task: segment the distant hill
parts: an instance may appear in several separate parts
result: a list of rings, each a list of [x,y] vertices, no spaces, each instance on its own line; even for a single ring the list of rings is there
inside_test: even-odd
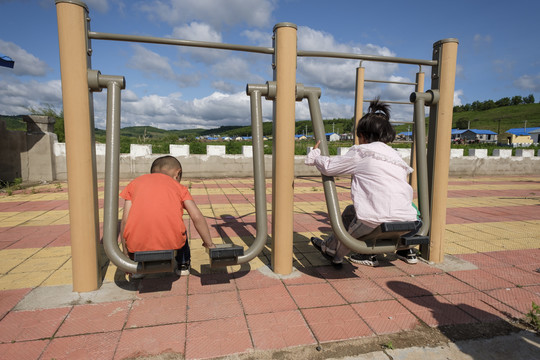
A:
[[[465,128],[491,130],[501,135],[510,128],[540,127],[540,103],[534,103],[500,107],[482,111],[466,111],[453,113],[453,128],[466,129]],[[122,128],[120,132],[122,136],[135,138],[144,137],[151,139],[157,139],[168,137],[209,136],[213,135],[232,136],[251,136],[251,126],[222,126],[218,128],[207,129],[164,130],[151,126],[135,126]],[[333,119],[324,121],[325,132],[351,132],[352,123],[351,119]],[[0,115],[0,119],[5,121],[8,130],[26,130],[26,124],[22,119],[22,115],[12,116]],[[313,133],[311,121],[302,120],[296,122],[295,134],[301,134],[307,131],[308,134]],[[263,124],[263,135],[270,135],[272,131],[272,122],[267,122]],[[408,131],[411,125],[396,125],[396,132]],[[105,129],[95,129],[96,135],[105,135]]]

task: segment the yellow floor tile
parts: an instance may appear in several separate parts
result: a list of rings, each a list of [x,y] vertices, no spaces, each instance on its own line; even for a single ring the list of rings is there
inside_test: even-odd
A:
[[[61,267],[68,259],[65,257],[51,257],[47,258],[31,258],[25,261],[11,270],[10,273],[22,273],[43,272],[47,272],[51,273]]]
[[[25,288],[32,288],[40,285],[50,274],[49,272],[32,272],[30,273],[11,273],[4,275],[0,276],[0,290],[22,289]]]

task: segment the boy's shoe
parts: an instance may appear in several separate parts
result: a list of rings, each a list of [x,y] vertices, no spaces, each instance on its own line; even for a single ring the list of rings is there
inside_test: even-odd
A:
[[[409,264],[416,264],[418,261],[415,251],[412,249],[407,249],[409,250],[404,250],[396,251],[396,254],[398,258],[408,263]]]
[[[181,276],[186,276],[190,274],[189,265],[180,265],[175,271],[176,275]]]
[[[354,263],[373,267],[377,267],[379,264],[376,255],[368,254],[354,254],[349,257],[350,261]]]
[[[328,260],[333,262],[333,256],[332,256],[328,254],[323,250],[322,246],[324,242],[322,239],[315,237],[311,237],[311,242],[316,249]]]

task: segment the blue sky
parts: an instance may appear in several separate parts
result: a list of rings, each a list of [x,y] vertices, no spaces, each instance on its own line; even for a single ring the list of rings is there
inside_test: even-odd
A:
[[[537,103],[540,99],[540,56],[538,15],[540,11],[540,2],[535,0],[493,1],[476,0],[434,1],[430,4],[382,0],[372,2],[353,0],[132,0],[88,0],[92,31],[125,34],[134,34],[271,47],[272,26],[280,22],[292,22],[298,26],[298,49],[349,52],[431,60],[433,43],[446,37],[459,39],[456,82],[454,98],[455,105],[505,97],[534,95]],[[245,93],[246,84],[272,81],[271,56],[228,51],[93,40],[92,68],[104,74],[126,76],[127,87],[122,93],[122,126],[150,125],[166,129],[212,128],[224,125],[249,125],[249,100]],[[29,106],[40,107],[49,104],[58,109],[62,108],[56,12],[54,0],[0,0],[0,52],[16,61],[14,69],[0,68],[0,114],[26,114]],[[359,61],[298,58],[297,82],[322,88],[321,108],[324,119],[353,117],[355,71]],[[364,62],[367,79],[413,82],[418,66]],[[384,100],[407,101],[413,87],[368,83],[365,90],[365,99],[379,96]],[[105,93],[94,94],[96,127],[105,128]],[[392,105],[393,120],[404,121],[412,120],[412,105]],[[301,120],[310,117],[306,101],[297,104],[296,119]],[[267,121],[271,118],[272,105],[265,100],[262,111]],[[422,67],[428,80],[432,69]],[[425,88],[429,89],[431,83],[426,79]]]

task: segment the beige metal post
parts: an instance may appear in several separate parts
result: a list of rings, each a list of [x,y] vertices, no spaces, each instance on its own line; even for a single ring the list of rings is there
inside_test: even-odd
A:
[[[356,132],[359,120],[362,118],[363,112],[363,99],[365,72],[365,68],[361,66],[361,62],[360,65],[356,70],[356,87],[355,108],[355,112],[353,132],[354,142],[355,146],[359,144],[358,139]]]
[[[414,142],[415,140],[414,129],[412,135],[413,142],[411,148],[411,155],[410,164],[414,171],[410,175],[409,182],[413,190],[417,190],[417,175],[416,177],[417,171],[416,153],[414,150]],[[424,92],[424,87],[425,73],[419,71],[416,75],[416,81],[415,92]],[[425,146],[425,142],[423,145]]]
[[[272,262],[273,271],[278,274],[286,275],[292,273],[293,243],[293,207],[294,185],[294,161],[295,109],[297,30],[296,25],[289,23],[280,23],[275,25],[274,30],[275,55],[274,62],[274,79],[276,83],[276,98],[274,104],[273,164],[272,203],[272,237],[273,241]]]
[[[432,124],[433,118],[430,111],[430,130],[429,135],[435,137],[428,140],[434,142],[430,149],[433,153],[430,157],[432,162],[430,165],[432,169],[431,185],[432,213],[431,220],[429,260],[437,263],[444,261],[444,240],[446,221],[446,213],[448,180],[450,157],[451,132],[453,112],[453,104],[458,43],[457,39],[446,39],[434,43],[433,59],[440,61],[438,66],[433,68],[432,81],[432,89],[440,89],[440,100],[435,107],[436,113],[436,124]]]
[[[91,96],[88,85],[87,71],[89,63],[87,37],[87,27],[88,9],[84,3],[77,1],[56,1],[58,26],[65,130],[66,145],[69,209],[71,240],[73,283],[73,291],[78,292],[84,292],[96,290],[99,286],[97,247],[99,232],[99,223],[97,207],[97,193],[95,163],[95,152],[93,140],[93,120],[90,114],[91,104]]]

